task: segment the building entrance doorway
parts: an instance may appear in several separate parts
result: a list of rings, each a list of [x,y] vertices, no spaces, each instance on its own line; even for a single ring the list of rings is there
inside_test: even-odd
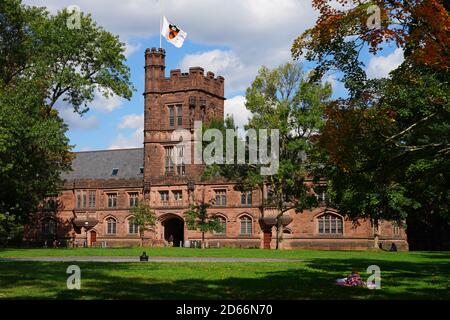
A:
[[[180,246],[180,242],[183,243],[184,241],[184,222],[180,217],[176,216],[171,216],[164,220],[162,223],[164,230],[164,240],[171,245],[175,247],[179,247]]]
[[[95,246],[96,242],[97,234],[95,230],[93,230],[89,232],[89,239],[88,246],[90,247]]]

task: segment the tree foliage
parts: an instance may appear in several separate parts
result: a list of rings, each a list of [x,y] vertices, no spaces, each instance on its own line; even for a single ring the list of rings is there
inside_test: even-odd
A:
[[[139,233],[141,240],[141,248],[143,245],[143,240],[145,231],[154,226],[156,222],[156,215],[144,201],[139,201],[137,205],[129,210],[133,216],[131,222],[137,225],[139,229]]]
[[[199,203],[201,204],[191,205],[189,210],[185,214],[185,218],[187,226],[189,230],[194,230],[202,232],[202,247],[204,247],[205,233],[210,232],[224,232],[223,226],[219,221],[218,217],[212,215],[208,213],[208,209],[210,205],[206,203]]]
[[[334,206],[355,220],[362,217],[371,219],[376,225],[380,219],[393,220],[397,222],[426,220],[430,216],[446,217],[448,225],[448,204],[450,199],[448,194],[450,140],[449,69],[449,20],[448,9],[439,1],[392,1],[378,0],[363,3],[358,1],[338,1],[338,3],[351,4],[351,10],[341,10],[332,7],[331,0],[318,0],[313,3],[320,13],[316,26],[303,33],[295,42],[292,49],[294,57],[304,53],[307,59],[317,62],[316,81],[332,68],[342,72],[344,81],[350,92],[349,97],[332,101],[326,109],[326,123],[320,133],[317,145],[321,151],[316,161],[325,165],[316,168],[316,172],[329,178],[329,189]],[[386,43],[393,42],[404,50],[405,60],[388,78],[367,80],[363,64],[359,55],[362,49],[369,47],[369,52],[378,53]],[[368,5],[375,4],[381,9],[381,28],[371,29],[366,25]]]
[[[279,162],[279,166],[275,173],[268,175],[262,174],[261,168],[268,166],[262,163],[253,164],[248,161],[252,146],[244,139],[237,138],[235,144],[245,144],[246,164],[239,164],[235,160],[233,164],[211,166],[207,171],[209,175],[218,171],[223,176],[237,182],[237,189],[243,191],[259,189],[263,199],[263,206],[275,208],[277,212],[277,230],[281,230],[281,218],[287,211],[292,210],[299,212],[317,205],[316,197],[312,194],[311,189],[305,182],[308,177],[310,166],[307,156],[312,150],[312,141],[314,137],[324,124],[323,117],[324,107],[331,97],[331,84],[318,84],[310,82],[301,65],[294,63],[287,63],[273,69],[262,67],[246,93],[246,108],[252,113],[252,117],[245,129],[249,130],[253,129],[259,132],[266,129],[271,130],[275,129],[279,130],[279,158],[271,160]],[[227,119],[221,129],[234,128],[234,124],[231,119]],[[274,145],[270,137],[268,143],[269,149]],[[262,153],[260,144],[257,152]],[[259,145],[262,140],[258,139]]]
[[[92,101],[96,92],[109,96],[113,94],[126,98],[131,98],[132,88],[129,79],[129,69],[124,63],[124,45],[119,39],[96,24],[89,15],[80,14],[81,29],[69,29],[67,23],[70,13],[64,10],[52,15],[44,8],[24,6],[19,0],[5,0],[0,2],[0,214],[14,217],[14,222],[23,224],[46,195],[57,192],[61,185],[60,176],[61,172],[69,170],[72,158],[71,147],[65,134],[68,129],[55,108],[57,104],[69,104],[78,113],[86,113],[88,103]]]
[[[336,69],[344,72],[346,84],[351,89],[366,77],[359,56],[364,47],[368,47],[371,53],[376,53],[381,51],[386,43],[393,42],[407,53],[415,64],[424,66],[439,70],[449,69],[450,63],[449,55],[450,41],[448,35],[450,27],[449,13],[441,0],[401,0],[397,1],[381,0],[362,1],[358,0],[313,0],[313,7],[319,11],[319,16],[314,27],[303,32],[295,41],[292,47],[292,53],[295,58],[305,54],[306,59],[318,62],[315,75],[320,79],[329,69]],[[371,18],[375,11],[379,9],[379,25],[374,27]]]

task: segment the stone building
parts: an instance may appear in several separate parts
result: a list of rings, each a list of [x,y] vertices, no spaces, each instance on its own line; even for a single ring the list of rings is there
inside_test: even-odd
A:
[[[165,74],[165,50],[152,48],[145,51],[145,119],[143,148],[78,152],[73,162],[73,171],[64,174],[65,184],[60,193],[47,199],[35,222],[27,227],[24,240],[40,245],[55,238],[68,245],[104,246],[109,247],[139,245],[140,238],[130,210],[139,201],[145,201],[157,215],[156,225],[145,233],[144,245],[148,246],[185,245],[202,238],[200,232],[188,230],[183,215],[192,203],[205,201],[214,204],[207,210],[219,218],[224,227],[224,232],[206,234],[206,245],[210,247],[221,247],[225,246],[262,248],[275,247],[275,228],[266,227],[261,218],[276,214],[269,209],[261,209],[262,193],[256,190],[248,193],[236,191],[233,184],[220,178],[205,182],[200,177],[205,166],[187,161],[173,161],[174,157],[194,153],[192,145],[180,146],[179,140],[172,137],[182,129],[189,134],[182,139],[193,140],[194,121],[208,122],[211,118],[224,118],[224,78],[203,70],[199,67],[190,68],[188,74],[173,69],[167,78]],[[370,221],[361,221],[356,225],[331,208],[321,207],[299,214],[288,212],[280,243],[281,248],[365,249],[373,247],[373,230]],[[379,230],[381,243],[387,248],[394,242],[399,249],[408,250],[405,231],[389,222],[383,221]],[[324,198],[323,194],[316,197]]]

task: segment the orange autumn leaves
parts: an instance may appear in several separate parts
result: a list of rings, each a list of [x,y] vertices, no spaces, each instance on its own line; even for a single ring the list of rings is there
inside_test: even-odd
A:
[[[449,38],[450,24],[449,14],[443,5],[441,0],[374,0],[370,1],[348,0],[313,0],[313,7],[319,11],[319,17],[314,27],[306,31],[295,40],[292,49],[293,57],[298,57],[307,51],[322,52],[325,56],[327,50],[332,54],[333,42],[341,41],[342,37],[354,37],[367,45],[372,53],[382,50],[383,43],[394,41],[398,47],[411,50],[411,57],[415,63],[438,69],[448,69],[450,65],[449,54],[450,42]],[[380,10],[380,27],[371,29],[366,25],[370,15],[366,10],[375,4]]]

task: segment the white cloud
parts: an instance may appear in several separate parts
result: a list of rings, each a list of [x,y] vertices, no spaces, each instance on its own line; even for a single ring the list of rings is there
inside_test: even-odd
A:
[[[140,128],[143,130],[144,124],[144,114],[139,115],[133,114],[129,114],[131,115],[124,116],[118,126],[119,129],[129,128],[133,129]]]
[[[249,75],[255,74],[257,70],[254,66],[245,66],[237,55],[231,51],[225,51],[216,49],[215,50],[186,55],[179,64],[179,68],[183,70],[187,70],[191,67],[198,66],[204,67],[205,71],[210,71],[214,72],[216,76],[220,75],[225,77],[225,92],[227,93],[241,90],[245,90],[248,85]]]
[[[134,131],[131,135],[127,136],[121,133],[117,135],[117,136],[111,144],[110,143],[109,149],[117,149],[134,148],[143,147],[143,132],[142,128],[139,128]]]
[[[234,119],[236,125],[241,129],[243,129],[245,124],[247,124],[252,115],[250,111],[246,109],[245,104],[246,100],[244,96],[236,96],[232,98],[225,101],[224,111],[225,115],[232,115]]]
[[[77,113],[73,112],[73,108],[69,106],[64,106],[62,107],[57,107],[58,112],[59,110],[59,115],[64,121],[68,126],[70,130],[77,130],[84,129],[82,130],[90,129],[98,127],[98,122],[96,116],[91,116],[87,117],[86,115],[81,116]]]
[[[102,95],[98,90],[97,92],[96,90],[94,99],[88,106],[93,109],[104,112],[111,112],[116,109],[121,107],[125,99],[119,97],[115,95],[110,96],[107,98]]]
[[[124,116],[118,126],[119,129],[135,129],[131,134],[127,135],[123,133],[119,133],[110,145],[108,149],[113,149],[134,148],[143,146],[144,114],[139,115],[135,114],[130,114],[125,116]]]
[[[386,78],[389,76],[389,72],[395,69],[403,62],[404,58],[403,51],[401,48],[397,48],[395,51],[387,56],[376,56],[372,58],[369,62],[367,69],[367,75],[369,79],[378,78]]]
[[[141,43],[133,44],[126,41],[125,44],[125,52],[124,54],[126,58],[127,58],[133,54],[134,53],[141,49],[142,45]]]
[[[250,84],[260,66],[273,67],[291,59],[290,50],[293,40],[307,28],[313,26],[317,15],[312,6],[311,1],[287,0],[176,0],[166,0],[164,14],[188,33],[188,41],[227,49],[218,52],[214,50],[207,52],[206,58],[213,59],[211,65],[219,68],[217,73],[221,74],[221,68],[227,70],[222,75],[226,77],[227,94],[233,95]],[[105,0],[77,0],[77,4],[83,11],[91,13],[96,21],[107,30],[119,35],[124,42],[133,43],[130,39],[151,37],[159,35],[159,23],[160,15],[159,0],[139,0],[117,1]],[[29,4],[48,6],[53,12],[73,4],[73,0],[24,0]],[[185,66],[189,61],[199,60],[192,55],[186,57],[181,65]],[[141,48],[129,45],[128,54]],[[224,65],[218,64],[217,59],[223,59]],[[204,62],[200,61],[199,65],[207,69]],[[205,51],[196,55],[204,58]]]

